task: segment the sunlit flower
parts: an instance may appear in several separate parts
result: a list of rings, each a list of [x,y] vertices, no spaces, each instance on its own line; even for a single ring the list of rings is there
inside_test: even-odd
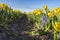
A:
[[[41,13],[42,12],[38,11],[37,10],[36,15],[40,15]]]
[[[34,14],[39,15],[43,12],[41,11],[43,10],[37,9],[33,11]]]
[[[49,17],[53,18],[54,17],[54,13],[50,12],[48,14]]]
[[[5,4],[3,3],[1,4],[0,5],[2,8],[7,8],[9,7]]]
[[[54,13],[57,13],[57,10],[54,10]]]
[[[47,5],[43,6],[43,9],[46,10],[47,10]]]
[[[56,8],[53,10],[55,14],[59,14],[60,12],[60,8]]]
[[[60,32],[60,22],[55,22],[55,24],[54,28],[56,31]]]

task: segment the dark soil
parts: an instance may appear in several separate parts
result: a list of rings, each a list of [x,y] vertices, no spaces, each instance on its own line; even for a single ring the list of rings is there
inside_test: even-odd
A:
[[[29,27],[33,25],[33,23],[31,23],[31,22],[26,15],[23,15],[20,19],[14,20],[8,23],[8,28],[10,29],[6,30],[2,27],[4,26],[0,26],[0,40],[53,40],[53,35],[52,31],[50,31],[47,33],[41,36],[42,35],[38,35],[32,36],[30,35],[25,33],[25,32],[30,31],[31,31],[31,27]]]

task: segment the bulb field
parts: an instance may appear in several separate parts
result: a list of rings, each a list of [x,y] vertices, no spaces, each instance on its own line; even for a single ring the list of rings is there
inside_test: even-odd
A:
[[[60,7],[52,8],[54,9],[49,9],[48,5],[44,5],[42,9],[38,8],[32,11],[28,12],[23,12],[20,10],[15,10],[7,5],[3,3],[1,4],[0,5],[0,36],[1,38],[0,39],[3,40],[60,40]],[[1,39],[2,38],[4,39]]]

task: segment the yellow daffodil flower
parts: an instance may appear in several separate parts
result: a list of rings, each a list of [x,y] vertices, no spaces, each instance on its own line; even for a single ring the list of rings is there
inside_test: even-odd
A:
[[[47,10],[47,5],[43,6],[43,9],[46,10]]]
[[[54,17],[54,13],[50,12],[48,14],[49,17],[53,18]]]
[[[3,4],[0,4],[1,7],[3,8],[7,8],[8,6],[6,4],[2,3]]]
[[[40,15],[42,12],[42,10],[38,9],[37,9],[32,12],[36,15]]]
[[[60,8],[55,8],[54,11],[55,14],[60,14]]]
[[[0,4],[0,8],[5,10],[8,11],[9,9],[9,8],[6,4],[2,3]]]
[[[56,31],[60,32],[60,22],[55,22],[55,24],[54,28]]]
[[[40,15],[42,13],[40,12],[36,12],[36,15]]]

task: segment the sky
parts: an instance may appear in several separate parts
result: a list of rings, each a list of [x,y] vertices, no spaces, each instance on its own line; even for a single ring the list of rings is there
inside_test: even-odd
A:
[[[6,4],[15,10],[15,9],[28,12],[29,11],[31,11],[38,8],[42,9],[44,5],[47,5],[49,9],[53,9],[55,7],[60,7],[60,0],[0,0],[0,3],[5,3]]]

